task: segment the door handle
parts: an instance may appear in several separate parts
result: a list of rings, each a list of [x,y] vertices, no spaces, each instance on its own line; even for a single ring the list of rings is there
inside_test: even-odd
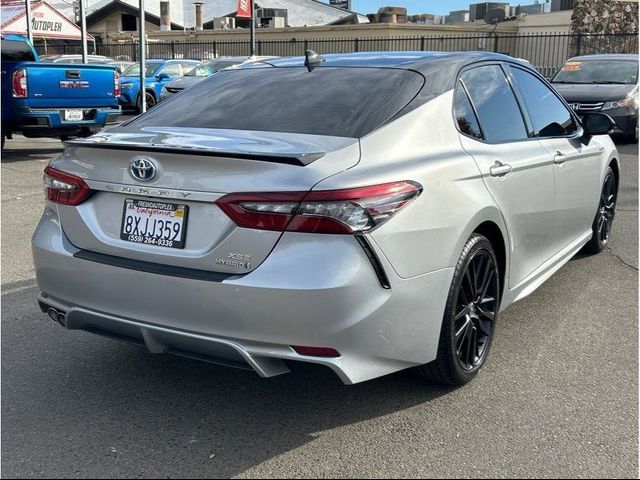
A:
[[[555,164],[562,164],[567,160],[567,156],[563,153],[559,151],[555,151],[557,152],[554,155],[553,160]]]
[[[512,171],[512,166],[508,164],[505,164],[499,161],[496,161],[494,165],[490,168],[490,172],[491,176],[497,177],[506,175],[507,174]]]

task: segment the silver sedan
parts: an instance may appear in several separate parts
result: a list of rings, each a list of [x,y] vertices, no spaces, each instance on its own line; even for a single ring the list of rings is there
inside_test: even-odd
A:
[[[331,368],[346,384],[360,382],[411,367],[432,381],[460,385],[472,379],[486,361],[499,312],[535,290],[578,251],[600,252],[607,244],[614,216],[620,172],[617,152],[609,137],[611,118],[590,113],[580,121],[542,76],[523,63],[499,54],[403,52],[320,55],[310,51],[304,57],[275,60],[219,72],[128,123],[73,143],[45,169],[46,209],[32,241],[42,311],[68,329],[85,331],[145,346],[153,353],[170,353],[255,371],[264,378],[286,373],[290,362],[311,362]]]

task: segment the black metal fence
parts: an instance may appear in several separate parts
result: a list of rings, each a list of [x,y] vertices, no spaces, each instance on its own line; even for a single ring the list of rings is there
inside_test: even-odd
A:
[[[502,53],[527,60],[544,75],[549,76],[563,64],[566,59],[577,55],[607,53],[638,53],[638,33],[608,34],[577,34],[555,33],[505,34],[484,33],[456,35],[429,35],[414,37],[333,39],[257,40],[257,55],[290,56],[302,55],[308,48],[320,53],[345,53],[371,51],[489,51]],[[204,60],[222,56],[249,55],[249,41],[206,40],[202,41],[191,41],[149,42],[147,46],[147,58],[161,58],[168,59],[183,58]],[[114,43],[110,44],[97,44],[95,53],[108,56],[115,59],[137,61],[138,47],[136,43]],[[79,46],[48,44],[48,53],[80,53]]]

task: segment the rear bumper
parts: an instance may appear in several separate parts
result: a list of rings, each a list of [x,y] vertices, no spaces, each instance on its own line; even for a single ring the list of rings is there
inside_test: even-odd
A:
[[[41,301],[66,313],[66,326],[144,345],[152,352],[174,353],[213,362],[249,368],[266,377],[288,372],[284,360],[318,363],[332,369],[346,383],[357,383],[435,359],[444,305],[453,271],[448,268],[409,279],[398,278],[379,251],[380,260],[389,277],[390,289],[382,288],[366,253],[353,237],[324,235],[321,242],[317,235],[286,234],[263,264],[249,274],[211,281],[134,270],[73,257],[78,249],[71,245],[60,229],[55,210],[47,209],[33,237],[33,253]],[[299,356],[290,345],[335,348],[342,356],[335,358]]]
[[[43,136],[53,135],[57,135],[61,132],[68,132],[79,131],[83,129],[98,130],[110,123],[114,123],[118,120],[122,112],[120,107],[94,108],[82,108],[84,120],[69,122],[64,120],[64,108],[35,108],[21,107],[16,113],[16,125],[13,130],[36,133],[41,132]]]

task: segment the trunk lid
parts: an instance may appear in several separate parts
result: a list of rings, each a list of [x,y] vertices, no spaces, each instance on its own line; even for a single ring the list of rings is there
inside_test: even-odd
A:
[[[70,242],[80,249],[135,260],[201,270],[238,274],[248,273],[260,265],[272,250],[281,236],[280,232],[238,228],[214,202],[226,193],[249,192],[309,191],[317,182],[357,164],[360,156],[358,139],[266,132],[184,128],[129,130],[124,126],[85,139],[71,142],[63,154],[52,162],[51,167],[82,177],[95,193],[78,207],[58,205],[62,228]],[[120,238],[126,199],[182,204],[187,207],[184,249],[134,243]],[[141,158],[153,162],[157,173],[150,181],[135,179],[130,170],[132,161]]]

